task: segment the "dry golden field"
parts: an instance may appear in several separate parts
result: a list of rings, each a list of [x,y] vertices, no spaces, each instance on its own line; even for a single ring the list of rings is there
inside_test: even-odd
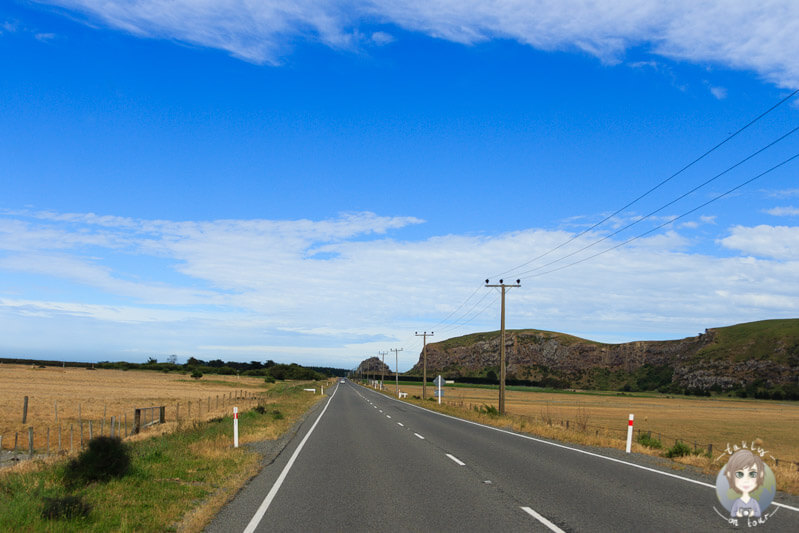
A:
[[[179,409],[180,418],[186,422],[191,409],[191,420],[203,420],[232,412],[233,398],[241,398],[235,402],[240,408],[251,407],[242,396],[253,397],[268,390],[263,378],[207,375],[197,381],[183,374],[148,371],[46,367],[36,368],[31,366],[0,364],[0,433],[3,449],[13,449],[15,433],[18,433],[19,449],[28,450],[28,428],[33,426],[36,450],[45,450],[48,427],[50,431],[50,450],[55,451],[58,445],[58,433],[60,425],[62,449],[69,448],[69,426],[73,426],[75,447],[78,439],[79,416],[84,425],[84,439],[88,439],[88,425],[91,420],[95,437],[104,428],[105,434],[109,433],[111,416],[124,422],[126,416],[129,429],[133,423],[134,409],[155,406],[166,406],[166,421],[174,422]],[[22,423],[24,396],[29,398],[26,424]]]
[[[727,398],[698,398],[674,396],[651,397],[507,391],[506,408],[508,414],[526,417],[539,421],[549,418],[557,425],[568,420],[572,430],[579,421],[588,424],[588,433],[594,433],[600,428],[607,428],[620,437],[625,438],[629,414],[635,414],[635,430],[652,431],[653,438],[660,434],[663,445],[671,448],[676,438],[692,445],[695,441],[704,449],[712,442],[714,455],[721,454],[725,445],[760,439],[769,454],[783,461],[799,462],[799,405],[794,402],[782,402],[762,400],[743,400]],[[444,403],[469,409],[484,404],[498,406],[498,391],[489,389],[450,387],[445,389]],[[400,389],[412,395],[421,395],[421,386],[400,385]],[[428,387],[428,396],[433,395],[433,387]]]

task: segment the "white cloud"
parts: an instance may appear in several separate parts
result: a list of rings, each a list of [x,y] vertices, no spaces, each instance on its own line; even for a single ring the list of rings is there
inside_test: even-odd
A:
[[[676,229],[644,238],[567,269],[555,269],[620,243],[613,238],[563,261],[552,262],[587,245],[603,234],[590,232],[545,258],[523,265],[529,259],[564,242],[573,232],[532,229],[496,235],[443,235],[412,242],[398,238],[403,227],[421,222],[413,217],[385,217],[370,213],[351,213],[327,220],[292,220],[148,221],[84,214],[6,212],[0,218],[0,273],[16,275],[13,282],[0,283],[0,348],[28,344],[35,349],[57,351],[65,342],[105,353],[174,353],[226,358],[253,357],[262,352],[267,358],[322,364],[356,360],[391,345],[405,348],[406,368],[415,362],[421,344],[412,331],[432,328],[440,338],[498,327],[498,295],[482,286],[486,277],[522,278],[522,286],[508,297],[509,327],[534,327],[578,334],[605,331],[605,340],[634,340],[638,331],[666,336],[749,320],[794,316],[799,308],[799,285],[784,282],[799,276],[799,227],[735,227],[720,243],[727,248],[758,257],[713,257],[686,251],[689,240]],[[313,259],[315,253],[329,254],[333,260]]]
[[[727,89],[720,87],[711,86],[709,89],[711,93],[716,99],[721,100],[725,99],[727,96]]]
[[[760,225],[755,227],[735,226],[731,231],[731,235],[721,240],[720,243],[727,248],[744,252],[753,256],[783,260],[799,260],[799,227],[774,226]]]
[[[646,45],[654,54],[677,59],[751,70],[774,82],[790,88],[799,84],[799,60],[794,50],[799,49],[799,3],[789,0],[765,0],[757,3],[747,2],[676,0],[668,3],[655,0],[621,0],[610,2],[587,2],[583,0],[410,0],[402,3],[391,0],[300,0],[289,3],[272,0],[253,2],[246,0],[175,0],[168,2],[157,0],[38,0],[84,13],[110,26],[145,37],[174,39],[229,51],[232,55],[256,62],[277,63],[298,36],[341,49],[357,45],[358,26],[379,22],[467,45],[492,39],[512,39],[542,50],[570,49],[583,51],[611,64],[622,60],[627,49]]]
[[[799,216],[799,208],[791,206],[784,206],[782,207],[775,207],[771,209],[764,211],[768,214],[775,216]]]
[[[380,46],[389,44],[395,41],[395,38],[391,34],[381,31],[372,33],[371,39],[374,43]]]

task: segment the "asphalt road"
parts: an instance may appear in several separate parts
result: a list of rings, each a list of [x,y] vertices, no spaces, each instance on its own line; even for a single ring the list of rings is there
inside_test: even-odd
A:
[[[330,390],[331,398],[317,407],[279,457],[248,484],[208,527],[209,532],[254,531],[665,531],[723,531],[752,529],[743,518],[735,528],[715,511],[725,512],[717,501],[712,479],[679,473],[667,468],[653,468],[652,459],[548,442],[447,417],[393,399],[347,381]],[[765,513],[777,512],[756,527],[761,531],[799,531],[799,510],[771,505]]]

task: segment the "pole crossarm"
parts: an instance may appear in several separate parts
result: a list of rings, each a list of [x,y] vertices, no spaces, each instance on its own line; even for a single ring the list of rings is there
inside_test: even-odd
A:
[[[507,288],[517,288],[521,287],[519,278],[515,284],[506,284],[503,279],[499,279],[499,284],[491,284],[487,278],[485,281],[487,288],[501,288],[501,328],[500,351],[500,375],[499,398],[499,413],[505,415],[505,392],[506,370],[505,325],[505,296]]]

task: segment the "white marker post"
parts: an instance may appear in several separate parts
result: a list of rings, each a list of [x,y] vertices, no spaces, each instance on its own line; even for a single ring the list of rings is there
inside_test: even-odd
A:
[[[238,408],[234,406],[233,410],[234,416],[233,415],[234,421],[234,448],[238,448],[239,447],[238,440]]]
[[[631,446],[633,430],[634,414],[629,414],[628,427],[626,447],[626,453],[631,453]]]

